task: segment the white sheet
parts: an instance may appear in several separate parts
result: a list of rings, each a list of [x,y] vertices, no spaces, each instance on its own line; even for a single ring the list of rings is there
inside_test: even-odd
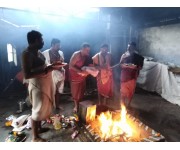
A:
[[[163,98],[172,103],[180,105],[180,75],[176,75],[169,71],[168,70],[168,66],[164,64],[158,62],[148,61],[144,60],[144,64],[143,68],[140,72],[139,76],[137,80],[137,86],[138,86],[148,91],[156,92],[160,94]]]
[[[100,70],[98,70],[94,67],[87,66],[83,66],[81,69],[81,70],[85,70],[86,71],[91,75],[94,77],[96,77],[98,75],[99,71]]]

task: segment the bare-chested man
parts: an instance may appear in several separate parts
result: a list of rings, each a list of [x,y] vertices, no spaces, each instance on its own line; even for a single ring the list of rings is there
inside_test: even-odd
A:
[[[139,74],[140,69],[142,69],[143,65],[144,57],[140,56],[136,50],[136,43],[134,42],[132,42],[128,44],[128,46],[127,51],[123,54],[120,60],[121,70],[121,78],[120,76],[121,82],[120,89],[121,97],[121,101],[124,105],[128,107],[129,106],[134,94],[136,85],[136,81]]]
[[[96,55],[92,57],[93,61],[93,63],[95,66],[99,71],[99,73],[97,77],[97,86],[98,90],[99,104],[107,105],[108,101],[106,100],[112,98],[113,94],[113,79],[112,70],[110,69],[111,65],[111,54],[112,53],[108,52],[108,45],[106,44],[102,44],[100,48],[100,52],[96,54]]]
[[[81,101],[84,95],[85,90],[86,86],[86,79],[87,73],[86,71],[82,71],[81,68],[84,66],[88,56],[89,56],[90,49],[90,45],[88,43],[84,43],[83,45],[82,43],[81,49],[78,51],[74,52],[70,60],[69,67],[70,76],[71,88],[71,93],[75,104],[74,111],[75,112],[79,111],[78,110],[79,105],[79,101]]]
[[[27,34],[27,38],[29,46],[27,47],[25,51],[23,51],[22,58],[22,67],[25,79],[28,79],[28,87],[29,95],[32,105],[32,141],[35,142],[43,142],[47,140],[40,138],[39,133],[47,131],[47,128],[41,128],[41,121],[46,120],[50,115],[52,110],[54,94],[53,90],[52,77],[51,73],[54,68],[52,67],[55,65],[51,65],[47,66],[45,63],[45,58],[41,52],[38,50],[42,48],[44,44],[43,40],[42,35],[40,32],[32,30],[33,31],[28,32]]]

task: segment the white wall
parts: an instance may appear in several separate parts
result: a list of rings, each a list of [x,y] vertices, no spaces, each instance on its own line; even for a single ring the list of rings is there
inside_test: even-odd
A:
[[[144,55],[152,57],[160,61],[165,62],[169,62],[173,63],[177,65],[180,65],[180,24],[173,24],[175,25],[171,25],[156,27],[154,27],[143,29],[139,32],[139,50],[142,55]]]

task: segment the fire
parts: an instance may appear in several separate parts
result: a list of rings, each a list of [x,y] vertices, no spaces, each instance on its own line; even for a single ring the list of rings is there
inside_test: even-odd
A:
[[[129,124],[127,120],[127,113],[126,109],[124,105],[121,106],[121,111],[117,120],[117,118],[113,118],[113,114],[110,112],[109,111],[101,113],[97,118],[96,122],[94,122],[94,121],[90,123],[93,127],[94,128],[98,129],[97,131],[99,135],[101,138],[102,139],[106,140],[111,137],[120,135],[125,134],[127,138],[128,137],[132,137],[133,135],[133,130],[131,126]]]
[[[102,135],[101,134],[102,138],[106,138],[111,136],[112,126],[113,128],[112,114],[111,115],[109,111],[106,113],[102,113],[99,117],[98,119],[100,123],[100,128]]]
[[[88,119],[86,128],[95,138],[95,140],[102,141],[118,142],[116,141],[124,142],[131,142],[152,141],[157,141],[161,138],[162,138],[159,133],[158,135],[153,129],[151,129],[146,125],[138,119],[130,114],[127,114],[126,106],[122,105],[121,106],[121,110],[120,112],[114,111],[109,111],[103,112],[99,115],[96,115],[96,106],[92,106],[88,109],[87,110],[87,114],[86,119]]]
[[[126,136],[130,136],[128,137],[132,136],[132,129],[128,123],[127,124],[127,120],[126,116],[127,112],[125,107],[123,104],[121,107],[121,119],[119,123],[119,127],[128,135]]]
[[[88,123],[95,120],[96,112],[96,105],[92,105],[94,106],[88,107],[86,117],[86,122]]]

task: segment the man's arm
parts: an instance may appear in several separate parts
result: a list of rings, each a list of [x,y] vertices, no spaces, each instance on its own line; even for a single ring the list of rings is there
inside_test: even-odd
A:
[[[78,60],[79,55],[77,54],[79,53],[74,53],[71,58],[70,61],[70,65],[69,63],[70,68],[77,72],[77,73],[81,73],[83,71],[75,66],[75,65]]]
[[[93,62],[93,66],[97,69],[98,69],[99,71],[100,67],[98,63],[98,55],[100,54],[96,54],[96,55],[92,57]]]
[[[122,64],[125,57],[125,55],[123,54],[120,59],[119,65],[120,64]]]
[[[72,69],[78,73],[79,75],[83,76],[87,76],[88,74],[86,71],[82,70],[77,67],[75,66],[77,65],[75,65],[77,61],[78,61],[80,56],[79,55],[78,53],[74,53],[70,60],[70,64],[69,64],[71,69]]]

